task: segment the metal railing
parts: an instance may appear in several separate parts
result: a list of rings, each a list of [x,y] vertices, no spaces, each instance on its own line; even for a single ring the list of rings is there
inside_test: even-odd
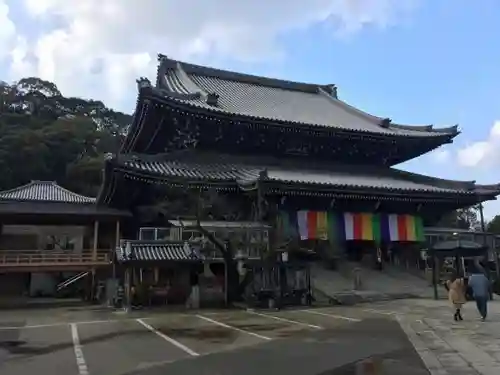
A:
[[[58,264],[86,264],[90,265],[95,264],[106,264],[111,262],[111,255],[109,250],[99,250],[95,255],[92,251],[86,250],[80,252],[39,250],[0,250],[0,266],[29,265]]]
[[[64,281],[58,284],[56,289],[59,291],[67,287],[83,278],[88,276],[91,273],[87,271],[86,272],[82,272],[76,275],[71,277]]]

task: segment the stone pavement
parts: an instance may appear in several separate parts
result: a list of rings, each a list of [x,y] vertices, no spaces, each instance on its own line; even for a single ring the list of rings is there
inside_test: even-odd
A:
[[[320,263],[313,263],[311,266],[311,275],[314,293],[315,296],[319,301],[333,304],[348,305],[352,305],[364,302],[375,302],[417,297],[432,298],[434,294],[433,289],[425,279],[398,267],[388,266],[382,271],[375,270],[369,267],[362,266],[362,280],[363,284],[361,290],[354,290],[351,273],[330,270],[325,268]],[[440,297],[445,297],[445,290],[441,286],[438,290]],[[360,264],[350,262],[348,266],[352,268]]]
[[[278,311],[219,310],[190,312],[149,312],[115,313],[102,309],[69,309],[0,311],[0,374],[5,375],[27,375],[36,372],[45,374],[104,375],[183,373],[200,375],[233,373],[237,368],[240,375],[245,375],[244,369],[264,375],[280,368],[288,374],[352,374],[354,363],[365,357],[380,361],[386,374],[424,375],[500,374],[500,303],[496,301],[490,304],[490,319],[485,322],[480,322],[472,304],[467,304],[464,313],[465,322],[455,323],[452,319],[452,310],[445,301],[414,299],[360,305]]]
[[[492,375],[500,373],[500,302],[493,301],[489,303],[490,313],[487,322],[481,322],[478,314],[473,303],[468,303],[464,310],[464,322],[454,322],[452,316],[453,310],[445,301],[419,300],[414,300],[409,303],[389,311],[382,309],[376,311],[392,315],[398,320],[432,375],[463,375],[467,374],[478,375]]]

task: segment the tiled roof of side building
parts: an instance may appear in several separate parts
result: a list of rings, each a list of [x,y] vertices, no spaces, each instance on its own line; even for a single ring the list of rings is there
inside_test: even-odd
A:
[[[166,96],[172,99],[209,110],[247,116],[251,118],[334,128],[341,130],[357,131],[387,135],[396,135],[420,137],[447,136],[451,139],[459,133],[457,126],[435,130],[431,125],[413,126],[393,124],[389,119],[368,114],[338,99],[336,85],[320,85],[294,82],[255,76],[200,66],[169,59],[160,54],[160,62],[157,79],[157,87]]]
[[[0,191],[0,201],[11,201],[44,202],[62,203],[83,204],[88,204],[95,203],[96,199],[92,197],[83,196],[66,189],[62,187],[53,181],[31,181],[30,183],[8,190]]]
[[[198,248],[186,242],[176,241],[152,241],[130,240],[126,240],[121,242],[119,247],[116,250],[116,257],[119,262],[136,261],[194,261],[202,259]]]
[[[171,156],[165,155],[161,157],[131,156],[120,156],[116,161],[118,165],[132,173],[140,175],[162,178],[187,180],[195,182],[200,181],[248,183],[259,179],[272,182],[335,187],[340,188],[356,188],[382,190],[416,192],[473,194],[496,195],[500,194],[500,185],[476,185],[474,181],[458,181],[446,180],[408,172],[392,168],[381,168],[347,165],[295,161],[258,158],[251,160],[240,158],[233,155],[187,154],[180,153]]]

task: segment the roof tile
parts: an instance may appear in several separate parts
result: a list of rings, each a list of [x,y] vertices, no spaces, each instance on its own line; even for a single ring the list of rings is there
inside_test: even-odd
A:
[[[159,69],[163,77],[159,77],[160,87],[173,94],[172,99],[214,111],[219,111],[247,116],[254,118],[330,127],[347,130],[384,134],[431,137],[436,136],[455,136],[458,132],[456,127],[441,129],[434,129],[430,126],[411,126],[391,124],[384,126],[383,122],[387,119],[369,114],[351,106],[325,91],[325,85],[307,84],[253,76],[189,64],[167,59],[166,69]],[[213,94],[218,95],[217,105],[210,105],[207,98]],[[179,95],[184,96],[186,99],[180,99]]]
[[[90,203],[94,203],[97,199],[77,194],[62,187],[53,181],[33,181],[29,183],[10,190],[0,191],[0,201],[21,201],[44,202],[69,203],[83,204]]]
[[[297,161],[286,160],[270,161],[251,162],[239,160],[237,156],[197,154],[185,158],[181,156],[165,157],[161,160],[146,157],[142,159],[136,156],[131,158],[119,159],[118,163],[133,173],[147,174],[164,178],[175,178],[193,181],[232,182],[249,182],[256,181],[260,178],[277,182],[288,183],[329,186],[343,188],[366,188],[387,190],[453,193],[469,194],[484,190],[489,194],[500,189],[497,185],[490,187],[486,190],[470,181],[454,181],[440,179],[408,172],[392,168],[381,168],[335,164],[319,164],[309,163],[305,165]]]
[[[197,249],[186,242],[158,241],[149,241],[127,240],[121,242],[120,246],[116,249],[116,254],[118,262],[137,261],[191,261],[200,259],[199,251]]]

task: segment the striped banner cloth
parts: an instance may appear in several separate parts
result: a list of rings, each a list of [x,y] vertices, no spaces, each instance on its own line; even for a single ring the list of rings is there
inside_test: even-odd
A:
[[[339,214],[332,212],[302,210],[297,212],[297,222],[298,234],[302,240],[311,239],[325,240],[372,241],[379,243],[383,241],[406,241],[410,242],[423,241],[424,239],[423,223],[421,217],[410,215],[359,213],[347,213]]]

